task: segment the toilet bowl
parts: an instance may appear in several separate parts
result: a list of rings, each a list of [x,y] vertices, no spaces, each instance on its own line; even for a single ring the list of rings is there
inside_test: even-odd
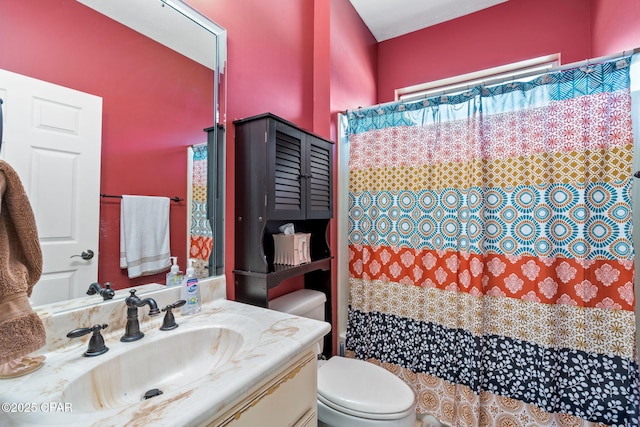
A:
[[[318,368],[318,410],[319,426],[343,427],[390,427],[413,427],[416,418],[415,411],[415,399],[414,394],[410,387],[397,377],[383,368],[368,362],[356,359],[334,356]]]
[[[413,427],[416,419],[415,408],[415,396],[411,388],[395,375],[381,367],[362,360],[334,356],[318,365],[318,427]],[[324,320],[324,305],[327,297],[322,292],[306,289],[302,289],[270,301],[269,305],[271,309],[318,320]],[[323,350],[320,342],[318,347],[319,353]]]

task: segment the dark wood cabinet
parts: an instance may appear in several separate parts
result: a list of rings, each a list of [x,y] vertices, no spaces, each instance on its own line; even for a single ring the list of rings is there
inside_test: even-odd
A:
[[[266,172],[265,178],[266,214],[270,220],[298,220],[331,218],[333,209],[331,193],[332,187],[332,143],[306,132],[275,116],[269,114],[236,122],[236,134],[238,141],[249,136],[248,150],[256,150],[256,140],[252,137],[263,132],[264,147],[260,149]]]
[[[225,139],[225,127],[219,123],[218,125],[203,130],[207,133],[207,142],[208,146],[207,159],[207,219],[209,220],[213,234],[213,245],[208,268],[211,275],[220,275],[224,274],[224,239],[220,237],[224,236],[223,210],[224,212],[224,171],[225,147],[224,143]]]
[[[235,297],[237,301],[268,307],[268,291],[291,277],[304,276],[304,287],[323,291],[327,296],[326,312],[327,321],[331,321],[331,254],[327,236],[329,222],[333,215],[333,143],[300,128],[294,124],[269,113],[235,121],[235,267]],[[311,233],[310,250],[311,262],[296,266],[274,264],[274,248],[273,235],[279,233],[279,227],[287,223],[293,223],[296,232]],[[331,340],[329,335],[325,343],[326,353],[331,354]]]

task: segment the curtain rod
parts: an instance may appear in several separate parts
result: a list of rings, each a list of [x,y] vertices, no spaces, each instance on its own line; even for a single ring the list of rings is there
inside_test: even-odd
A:
[[[613,54],[566,64],[535,71],[516,76],[519,78],[528,77],[566,70],[608,61],[613,59],[631,55],[640,52],[640,48],[635,48]],[[371,110],[371,109],[384,107],[395,104],[414,102],[418,100],[445,95],[448,91],[443,89],[443,91],[430,94],[427,96],[418,96],[411,99],[391,101],[364,108],[360,107],[356,109],[340,111],[341,114],[346,114],[350,112]],[[515,79],[511,76],[492,79],[488,80],[483,84],[489,86]]]
[[[121,199],[124,197],[121,195],[116,195],[100,194],[100,197],[105,198],[116,198]],[[179,196],[175,196],[169,199],[172,201],[177,202],[183,201],[183,199],[178,197]]]

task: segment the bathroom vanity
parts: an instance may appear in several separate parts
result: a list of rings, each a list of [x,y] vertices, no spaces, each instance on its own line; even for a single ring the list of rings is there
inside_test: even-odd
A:
[[[270,377],[264,385],[256,387],[240,402],[223,416],[214,420],[208,426],[252,427],[263,425],[268,419],[269,425],[280,426],[307,427],[317,427],[317,410],[316,406],[317,384],[317,355],[313,352],[308,352],[302,357],[294,361]]]
[[[227,300],[224,296],[224,277],[202,282],[203,311],[194,315],[182,317],[176,309],[175,319],[179,326],[171,331],[160,331],[163,315],[148,317],[148,307],[140,308],[139,319],[144,338],[133,342],[121,342],[127,307],[122,299],[114,299],[97,305],[42,315],[47,333],[47,346],[37,353],[47,357],[40,369],[22,377],[0,380],[0,399],[10,410],[0,412],[0,425],[24,427],[43,425],[91,426],[152,425],[164,426],[236,426],[275,425],[316,426],[316,368],[315,343],[330,330],[329,324]],[[102,332],[108,352],[94,357],[83,357],[90,336],[70,339],[65,335],[73,329],[95,324],[109,324]],[[179,287],[148,291],[140,297],[155,299],[158,307],[165,307],[179,299]]]

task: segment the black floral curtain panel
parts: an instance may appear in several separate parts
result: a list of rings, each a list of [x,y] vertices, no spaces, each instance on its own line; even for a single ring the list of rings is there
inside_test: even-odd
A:
[[[385,366],[412,386],[418,399],[418,409],[454,426],[638,425],[638,365],[636,357],[631,210],[631,186],[633,146],[629,84],[629,57],[545,75],[532,81],[476,88],[460,94],[348,112],[350,153],[349,238],[350,300],[347,340],[347,354]]]

